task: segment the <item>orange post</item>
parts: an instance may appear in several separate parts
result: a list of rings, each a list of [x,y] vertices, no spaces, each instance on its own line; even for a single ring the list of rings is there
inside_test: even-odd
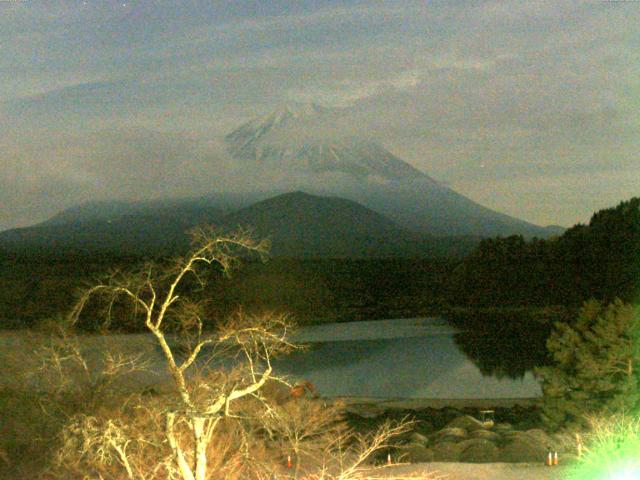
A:
[[[546,465],[549,466],[553,466],[553,456],[551,451],[548,451],[547,460]]]
[[[559,462],[558,456],[558,452],[556,451],[554,452],[553,465],[556,466],[557,466]]]
[[[291,468],[293,467],[293,463],[292,460],[291,455],[288,455],[287,458],[287,468]]]

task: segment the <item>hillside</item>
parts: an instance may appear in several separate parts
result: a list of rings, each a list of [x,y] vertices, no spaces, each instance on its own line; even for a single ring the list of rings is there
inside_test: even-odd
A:
[[[558,237],[547,240],[527,241],[520,236],[483,240],[477,248],[454,273],[451,280],[452,301],[473,306],[489,307],[496,304],[507,305],[579,305],[590,297],[608,301],[618,298],[628,301],[637,301],[640,289],[640,198],[633,198],[618,205],[595,213],[587,225],[577,224]]]
[[[335,197],[321,197],[299,192],[294,192],[277,196],[257,203],[228,216],[222,222],[229,230],[239,226],[252,227],[257,236],[271,238],[273,255],[296,257],[314,256],[323,257],[357,257],[461,256],[478,242],[473,239],[441,239],[423,236],[400,227],[385,217],[353,201]]]
[[[251,229],[257,237],[269,237],[272,242],[272,255],[291,257],[461,257],[470,252],[480,239],[472,237],[458,238],[429,237],[402,228],[383,216],[352,201],[335,197],[321,197],[298,192],[276,196],[228,214],[199,200],[138,206],[134,208],[127,204],[92,204],[62,212],[51,219],[33,227],[12,230],[0,233],[0,247],[10,252],[28,253],[33,252],[71,252],[88,253],[105,252],[123,255],[155,255],[174,254],[187,247],[189,240],[187,231],[196,225],[209,224],[228,231],[241,227]]]
[[[205,207],[182,202],[176,207],[132,210],[128,204],[106,204],[111,208],[104,208],[100,205],[93,204],[63,212],[36,226],[5,231],[0,233],[0,248],[12,252],[24,254],[35,253],[77,253],[92,254],[102,252],[114,253],[125,256],[130,255],[149,255],[180,250],[188,246],[188,239],[185,232],[196,225],[216,223],[223,217],[222,211],[214,207]]]

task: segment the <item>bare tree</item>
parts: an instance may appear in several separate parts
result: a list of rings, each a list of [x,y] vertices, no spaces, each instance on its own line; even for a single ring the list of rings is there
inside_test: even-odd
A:
[[[327,405],[316,399],[294,398],[282,404],[269,405],[266,409],[262,419],[262,425],[268,431],[270,436],[282,445],[281,449],[292,456],[293,477],[298,478],[302,464],[320,463],[326,451],[328,445],[334,444],[336,438],[342,437],[348,429],[342,417],[343,406],[338,403]]]
[[[372,437],[359,437],[341,425],[338,408],[324,407],[317,401],[306,404],[294,400],[285,406],[275,404],[269,397],[267,386],[274,382],[288,383],[273,374],[272,357],[296,348],[287,338],[292,327],[286,314],[249,315],[240,311],[212,330],[204,328],[202,303],[188,299],[187,282],[204,283],[204,268],[218,267],[225,274],[232,269],[242,252],[265,253],[267,244],[253,240],[244,233],[222,236],[201,229],[196,233],[192,252],[168,268],[149,264],[137,272],[111,275],[106,280],[87,289],[81,296],[70,317],[72,326],[79,323],[90,301],[96,297],[104,299],[109,315],[117,302],[126,298],[134,308],[133,318],[140,321],[159,347],[170,378],[173,395],[131,394],[118,404],[96,405],[72,416],[62,434],[55,465],[63,478],[73,475],[110,479],[149,480],[154,479],[201,480],[216,478],[231,480],[265,479],[278,470],[274,463],[284,442],[299,457],[317,453],[318,461],[310,478],[345,480],[368,477],[364,465],[374,451],[385,446],[390,437],[405,430],[406,425],[388,426]],[[82,350],[74,338],[65,338],[61,345],[44,350],[44,364],[56,372],[61,390],[69,389],[70,371],[79,378],[93,379],[84,383],[100,397],[117,373],[134,371],[139,362],[111,353],[101,367],[104,379],[96,383],[93,367],[85,361]]]
[[[121,297],[128,299],[141,314],[146,329],[152,334],[160,348],[179,399],[178,403],[166,410],[164,430],[178,477],[187,480],[205,480],[207,476],[207,449],[214,431],[222,419],[234,415],[233,404],[244,397],[257,395],[259,391],[273,375],[271,360],[273,355],[293,348],[286,338],[290,326],[285,315],[264,315],[256,318],[238,314],[210,334],[204,331],[200,305],[181,297],[181,287],[189,275],[202,284],[202,267],[218,266],[225,274],[236,264],[240,251],[266,253],[266,242],[257,242],[244,232],[224,236],[214,235],[210,231],[200,230],[195,233],[193,250],[166,272],[152,265],[135,274],[113,275],[105,282],[93,286],[84,293],[71,314],[72,321],[77,323],[90,298],[98,295],[106,296],[110,307]],[[229,352],[240,356],[244,367],[224,379],[219,375],[215,383],[206,375],[188,375],[189,371],[205,368],[197,363],[206,349]],[[104,432],[110,445],[127,472],[128,478],[135,478],[134,472],[128,461],[126,451],[127,442],[116,425],[110,424]],[[176,353],[177,347],[171,344],[171,331],[178,331],[186,342],[180,345],[180,356]],[[190,444],[183,441],[177,430],[179,425],[187,427],[192,437]]]

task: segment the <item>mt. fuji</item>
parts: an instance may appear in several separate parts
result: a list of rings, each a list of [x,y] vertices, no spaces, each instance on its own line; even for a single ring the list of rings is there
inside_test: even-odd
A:
[[[311,173],[340,172],[358,177],[377,176],[386,180],[404,180],[418,178],[428,179],[433,182],[428,176],[392,154],[377,143],[352,137],[330,138],[314,133],[317,127],[337,112],[314,104],[303,104],[284,107],[268,115],[252,120],[238,128],[225,137],[231,155],[238,160],[248,162],[254,161],[262,165],[277,169],[282,168],[292,168],[297,171]]]
[[[158,252],[187,245],[186,229],[205,222],[228,230],[241,226],[255,229],[257,234],[274,239],[273,252],[285,256],[400,256],[465,255],[480,238],[515,234],[543,237],[558,233],[488,209],[447,187],[393,154],[373,140],[344,135],[336,125],[342,125],[344,111],[307,104],[290,106],[246,123],[224,137],[225,157],[235,168],[235,180],[224,181],[208,195],[198,198],[139,201],[94,201],[70,208],[35,226],[0,233],[0,247],[12,251],[44,251],[51,249],[91,252],[101,250],[140,253]],[[212,163],[212,170],[223,179],[229,174],[220,163]],[[187,158],[191,162],[210,161],[205,158]]]
[[[252,120],[239,127],[224,138],[231,156],[246,167],[251,166],[257,171],[282,172],[279,178],[290,178],[289,182],[280,182],[273,194],[302,189],[310,193],[343,197],[358,202],[371,209],[388,217],[404,228],[433,235],[470,235],[489,236],[519,234],[542,237],[557,233],[484,207],[447,187],[393,154],[373,140],[343,136],[335,132],[328,135],[321,132],[341,118],[341,110],[325,108],[315,104],[296,104],[283,107],[272,113]]]

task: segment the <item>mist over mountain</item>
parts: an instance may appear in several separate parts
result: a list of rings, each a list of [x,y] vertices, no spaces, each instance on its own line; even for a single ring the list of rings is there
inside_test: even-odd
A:
[[[43,227],[75,223],[98,222],[104,221],[109,222],[125,217],[155,217],[169,221],[175,221],[185,224],[198,224],[220,218],[225,211],[224,203],[211,198],[201,197],[203,198],[179,199],[166,199],[151,201],[130,202],[121,200],[88,202],[62,211],[36,226]]]
[[[252,120],[237,128],[225,137],[231,156],[245,167],[276,176],[278,171],[288,173],[289,181],[281,176],[276,184],[281,191],[302,190],[322,195],[334,195],[354,200],[375,211],[384,214],[404,228],[432,235],[475,235],[488,236],[522,234],[528,237],[547,237],[551,233],[558,233],[492,210],[476,203],[432,178],[391,153],[372,139],[354,138],[340,134],[335,127],[340,118],[340,109],[328,109],[312,104],[292,104],[270,114]]]
[[[127,255],[153,255],[178,252],[182,250],[188,245],[189,239],[186,232],[197,225],[219,223],[224,214],[222,210],[205,204],[202,200],[182,200],[173,202],[168,201],[131,203],[125,202],[94,202],[64,211],[48,220],[32,227],[13,229],[0,233],[0,249],[10,252],[22,254],[38,253],[47,255],[53,253],[73,253],[88,254],[105,253]]]
[[[314,104],[293,104],[249,121],[226,135],[222,143],[214,139],[215,150],[208,152],[195,147],[191,149],[198,172],[217,172],[209,194],[193,198],[138,201],[93,201],[70,208],[33,227],[11,230],[0,234],[0,246],[19,250],[55,248],[69,248],[83,250],[106,250],[156,251],[178,248],[186,244],[185,231],[198,224],[211,223],[228,229],[237,225],[254,228],[259,235],[273,236],[275,254],[297,256],[409,256],[459,254],[479,238],[520,234],[526,237],[548,237],[562,232],[560,227],[540,227],[489,209],[452,190],[390,152],[371,138],[356,138],[340,133],[341,110],[325,108]],[[185,160],[180,158],[175,167],[185,165]],[[450,242],[453,236],[467,239]]]

